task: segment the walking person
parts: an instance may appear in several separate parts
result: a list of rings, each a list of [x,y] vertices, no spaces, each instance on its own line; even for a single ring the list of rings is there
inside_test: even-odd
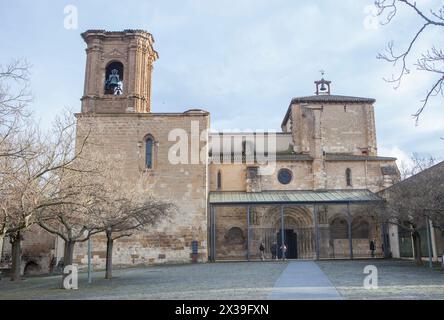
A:
[[[375,256],[375,244],[374,240],[372,240],[370,241],[370,245],[371,257],[374,258]]]
[[[265,246],[263,242],[262,241],[259,247],[261,260],[264,261],[265,259]]]
[[[285,243],[283,243],[280,248],[281,250],[282,256],[282,260],[286,260],[286,257],[287,247]]]

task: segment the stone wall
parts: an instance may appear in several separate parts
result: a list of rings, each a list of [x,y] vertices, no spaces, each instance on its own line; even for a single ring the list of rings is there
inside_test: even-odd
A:
[[[236,207],[229,206],[225,207],[216,207],[216,259],[223,260],[245,260],[247,252],[247,211],[246,207]]]
[[[375,130],[373,122],[373,106],[369,104],[329,104],[324,106],[322,114],[322,131],[324,152],[330,153],[348,153],[361,154],[361,149],[369,147],[375,152],[376,144],[374,133]]]
[[[322,151],[329,153],[347,153],[361,155],[363,150],[367,149],[370,155],[376,155],[377,149],[373,105],[369,104],[351,103],[328,103],[295,104],[291,105],[291,116],[290,121],[293,135],[294,147],[295,152],[314,154],[313,138],[320,129],[319,136],[322,140]]]
[[[78,115],[78,136],[79,142],[87,130],[91,130],[89,141],[94,141],[94,147],[84,151],[108,155],[117,163],[129,181],[135,181],[141,178],[148,180],[149,188],[146,192],[162,200],[168,201],[176,205],[177,213],[168,221],[164,221],[155,227],[126,238],[119,239],[114,245],[114,264],[137,264],[191,262],[191,241],[196,240],[199,244],[199,261],[206,261],[207,257],[207,166],[205,162],[190,163],[192,153],[189,149],[187,164],[171,164],[168,157],[169,150],[177,141],[168,141],[168,134],[174,129],[179,129],[187,133],[188,138],[207,129],[209,124],[208,113],[178,113],[176,114],[97,114],[89,116]],[[102,236],[94,238],[94,262],[103,267],[106,247],[106,243]],[[148,134],[155,140],[153,169],[148,169],[145,164],[145,138]],[[75,263],[86,263],[86,244],[77,246],[75,253]],[[207,153],[207,137],[205,136],[195,147],[199,150],[203,149]],[[198,127],[198,132],[192,132],[191,126]]]
[[[37,225],[32,225],[30,228],[22,232],[21,255],[22,253],[21,268],[21,274],[30,275],[46,273],[50,273],[56,265],[56,255],[55,251],[56,237],[42,229]],[[11,245],[9,238],[5,238],[3,244],[2,258],[0,266],[3,268],[9,268],[11,265]]]
[[[327,179],[326,189],[345,189],[349,188],[356,189],[368,189],[373,192],[377,192],[383,188],[383,184],[384,178],[380,168],[383,166],[392,166],[396,167],[395,161],[325,161],[325,167]],[[347,168],[351,169],[351,178],[352,185],[347,187],[346,180],[346,175],[345,173]]]

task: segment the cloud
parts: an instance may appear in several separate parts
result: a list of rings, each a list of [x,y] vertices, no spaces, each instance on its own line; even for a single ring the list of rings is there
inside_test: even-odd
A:
[[[399,168],[400,167],[404,165],[410,166],[412,162],[410,158],[410,154],[409,154],[397,146],[386,147],[383,145],[379,147],[378,152],[380,154],[389,157],[393,157],[397,158],[396,162]]]
[[[392,66],[376,59],[376,54],[384,49],[388,41],[394,39],[397,51],[405,48],[421,20],[403,9],[393,23],[370,31],[364,27],[365,7],[373,1],[346,0],[342,1],[242,0],[209,1],[201,0],[167,1],[134,1],[109,5],[107,1],[92,1],[78,0],[80,30],[69,32],[63,29],[63,4],[58,8],[46,0],[47,7],[37,2],[19,1],[5,3],[1,11],[9,13],[3,18],[6,27],[0,29],[0,36],[7,44],[0,53],[0,58],[26,55],[31,58],[36,70],[33,87],[36,97],[34,108],[45,118],[67,105],[79,108],[83,87],[85,55],[83,42],[78,35],[83,29],[96,28],[115,30],[130,28],[144,28],[153,34],[160,59],[155,63],[152,81],[152,112],[182,111],[191,107],[203,108],[211,112],[212,126],[222,129],[237,128],[280,128],[280,124],[292,97],[314,94],[313,81],[320,77],[319,69],[327,70],[325,77],[332,81],[333,94],[365,96],[376,98],[375,110],[378,140],[381,155],[399,150],[407,154],[418,150],[444,156],[443,143],[438,137],[444,136],[444,111],[442,98],[433,98],[416,127],[411,116],[417,109],[432,78],[413,69],[397,91],[381,79],[395,72]],[[415,55],[442,39],[442,31],[430,29],[414,49]],[[16,25],[16,20],[33,22]],[[420,2],[424,7],[433,3]]]

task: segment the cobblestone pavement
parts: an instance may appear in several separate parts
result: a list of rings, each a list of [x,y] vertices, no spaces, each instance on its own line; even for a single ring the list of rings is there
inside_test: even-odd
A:
[[[79,290],[67,290],[59,289],[61,282],[61,276],[27,278],[19,283],[13,283],[6,278],[0,279],[0,300],[9,299],[212,299],[265,299],[272,289],[278,277],[287,266],[287,262],[258,262],[244,263],[228,262],[226,263],[162,266],[113,270],[114,279],[105,281],[103,272],[96,272],[93,276],[93,283],[88,286],[85,273],[79,274]]]
[[[17,283],[10,282],[7,278],[0,279],[0,300],[9,299],[251,299],[256,300],[265,299],[272,291],[277,280],[288,265],[287,262],[229,262],[225,263],[159,266],[122,269],[114,271],[115,279],[105,281],[103,272],[94,272],[93,283],[88,286],[85,273],[79,274],[79,290],[60,290],[61,276],[41,277],[31,277]],[[444,272],[437,268],[431,270],[426,267],[417,267],[410,261],[388,260],[376,260],[332,261],[320,261],[316,262],[320,269],[325,273],[344,299],[444,299]],[[364,275],[363,270],[366,265],[374,265],[378,268],[379,278],[379,289],[367,290],[363,286]]]
[[[415,266],[413,262],[402,260],[375,260],[333,261],[320,261],[316,262],[321,269],[325,273],[344,299],[444,299],[444,271],[437,267],[430,269],[425,266],[421,267]],[[363,285],[364,278],[368,275],[363,273],[365,265],[373,265],[377,267],[378,273],[378,289],[365,289]]]

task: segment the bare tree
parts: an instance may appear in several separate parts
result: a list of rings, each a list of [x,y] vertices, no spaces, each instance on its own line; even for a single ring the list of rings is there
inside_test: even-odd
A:
[[[163,218],[167,216],[172,205],[149,196],[142,200],[142,201],[121,197],[110,202],[106,201],[99,205],[94,206],[93,210],[96,223],[96,228],[105,232],[107,240],[106,261],[106,270],[105,279],[112,279],[112,263],[113,247],[114,241],[120,238],[132,236],[135,231],[148,228],[153,226]]]
[[[26,108],[27,104],[31,101],[31,96],[29,90],[29,71],[30,67],[25,61],[19,60],[15,60],[6,65],[0,65],[0,160],[5,161],[7,157],[15,157],[20,156],[24,151],[25,146],[18,140],[17,135],[22,132],[25,127],[24,122],[28,115]],[[5,188],[4,179],[4,171],[0,171],[0,200],[2,199]],[[3,241],[5,234],[5,230],[4,223],[0,222],[0,256],[3,245]],[[2,162],[3,169],[5,169],[5,164]],[[0,219],[3,217],[0,213]]]
[[[400,70],[397,74],[386,80],[394,85],[395,89],[399,87],[404,76],[410,72],[410,67],[407,60],[412,54],[414,48],[422,35],[433,27],[444,27],[444,5],[438,4],[439,8],[427,10],[420,9],[414,1],[406,0],[376,0],[375,4],[378,9],[378,16],[384,17],[382,24],[389,24],[397,14],[401,6],[409,9],[422,21],[422,25],[413,34],[407,47],[398,53],[395,52],[394,45],[394,41],[390,41],[387,46],[386,52],[378,54],[377,58],[391,63],[395,66],[400,63]],[[420,107],[413,115],[418,122],[419,117],[424,110],[431,97],[439,95],[444,96],[444,50],[435,46],[433,46],[413,59],[417,61],[412,64],[419,70],[427,72],[436,75],[436,79],[427,91]]]
[[[443,230],[444,214],[444,163],[441,162],[414,175],[382,191],[382,194],[386,200],[380,211],[380,215],[384,221],[395,224],[402,229],[409,231],[412,237],[414,246],[415,260],[418,264],[422,263],[421,241],[420,230],[424,228],[428,228],[428,221],[431,221],[434,226]]]
[[[415,187],[409,186],[404,188],[389,188],[384,194],[386,201],[380,213],[380,218],[385,222],[396,225],[401,229],[410,232],[413,241],[414,251],[414,258],[417,264],[422,264],[421,240],[420,230],[424,225],[425,218],[423,209],[417,201],[418,199],[418,193]]]
[[[77,154],[77,157],[68,165],[59,168],[50,173],[51,178],[52,198],[60,199],[56,203],[41,209],[38,213],[36,218],[38,225],[48,232],[57,236],[64,240],[64,258],[63,262],[64,266],[73,265],[73,260],[74,249],[76,243],[86,241],[92,235],[102,231],[95,228],[92,215],[90,214],[93,206],[98,202],[97,193],[102,187],[98,181],[94,181],[93,177],[97,174],[99,164],[93,160]]]
[[[99,230],[104,232],[107,240],[106,261],[106,270],[105,279],[112,279],[112,263],[113,247],[114,241],[123,237],[131,237],[136,231],[145,230],[168,218],[176,207],[169,201],[161,200],[152,195],[153,182],[140,177],[136,181],[128,178],[120,168],[116,167],[111,159],[101,159],[100,171],[96,175],[88,177],[100,184],[101,187],[95,191],[95,202],[90,208],[91,217],[93,224],[90,228],[94,230]]]
[[[42,135],[35,125],[24,133],[16,134],[15,141],[22,151],[18,154],[0,157],[0,180],[1,184],[0,195],[1,199],[0,206],[0,237],[8,236],[12,244],[12,269],[11,276],[12,280],[18,280],[20,276],[21,254],[20,256],[21,236],[22,232],[27,229],[35,222],[36,214],[46,209],[66,203],[71,200],[56,187],[58,182],[57,173],[68,168],[81,153],[82,147],[75,151],[74,139],[75,131],[74,123],[67,118],[60,118],[55,121],[55,125],[52,131],[46,135]]]
[[[16,135],[22,132],[26,127],[25,121],[28,117],[30,113],[26,106],[31,102],[32,98],[29,88],[29,80],[30,66],[26,61],[20,60],[15,60],[5,66],[0,65],[0,157],[15,156],[20,156],[23,151],[24,146],[16,143]]]
[[[400,167],[401,180],[404,180],[423,171],[428,168],[432,166],[438,162],[436,158],[431,155],[424,157],[417,153],[413,152],[410,157],[408,162],[402,161]]]

